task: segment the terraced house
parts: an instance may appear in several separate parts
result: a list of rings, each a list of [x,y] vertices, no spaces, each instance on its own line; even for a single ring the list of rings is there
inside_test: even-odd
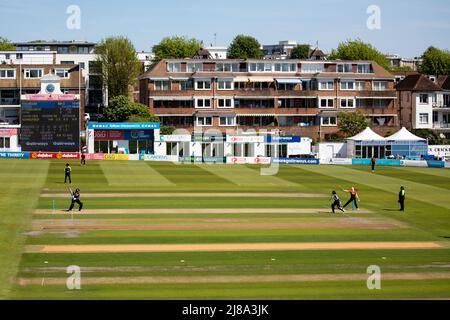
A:
[[[193,131],[198,127],[219,129],[223,132],[227,129],[264,129],[282,134],[307,136],[316,139],[327,139],[338,132],[337,117],[338,112],[351,112],[360,111],[366,115],[373,124],[374,130],[382,134],[395,131],[399,126],[396,105],[396,92],[394,86],[394,76],[372,61],[328,61],[294,60],[273,61],[267,60],[238,60],[183,59],[179,60],[162,60],[140,77],[140,102],[149,106],[152,112],[159,116],[163,125],[168,125]]]

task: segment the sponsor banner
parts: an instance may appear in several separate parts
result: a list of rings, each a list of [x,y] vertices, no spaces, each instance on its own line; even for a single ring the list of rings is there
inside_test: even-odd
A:
[[[30,152],[30,158],[33,159],[59,159],[64,160],[79,159],[80,157],[80,153],[70,152],[65,153],[47,152]]]
[[[88,126],[89,129],[98,130],[151,130],[160,129],[160,123],[153,122],[143,123],[137,123],[139,122],[134,123],[130,122],[131,123],[108,123],[106,122],[102,123],[94,122],[90,122]]]
[[[377,159],[376,162],[377,165],[384,166],[401,166],[401,160],[391,159]]]
[[[13,136],[18,134],[18,129],[0,129],[0,136]]]
[[[73,94],[27,94],[25,100],[36,101],[67,101],[74,100],[78,97],[77,96]]]
[[[154,138],[153,130],[128,130],[130,131],[125,131],[124,137],[126,138],[124,140],[134,141],[141,140],[153,140]]]
[[[132,161],[139,161],[140,159],[140,155],[138,154],[129,154],[129,160]]]
[[[301,137],[299,136],[268,136],[265,138],[265,142],[268,143],[300,143],[301,141]]]
[[[271,158],[269,157],[227,157],[226,159],[226,163],[231,164],[270,164],[271,162]]]
[[[104,154],[104,160],[119,161],[124,161],[129,160],[129,155],[127,154]]]
[[[350,158],[332,158],[328,159],[322,159],[320,160],[320,164],[338,165],[352,165],[352,159]]]
[[[265,139],[265,136],[228,136],[227,134],[226,141],[226,142],[233,143],[264,143]]]
[[[445,163],[446,162],[442,161],[426,160],[427,164],[428,167],[433,168],[443,168],[445,167]]]
[[[427,163],[426,161],[408,160],[400,160],[401,166],[416,167],[427,167]]]
[[[353,158],[352,161],[352,165],[371,165],[371,160],[369,159],[363,159]]]
[[[178,162],[179,158],[178,156],[170,155],[140,155],[140,159],[145,161],[149,161],[168,162]]]
[[[279,164],[301,164],[314,165],[318,165],[320,164],[320,160],[319,159],[311,158],[274,158],[272,161],[272,163]]]
[[[223,136],[224,135],[219,134],[215,135],[211,134],[207,135],[195,135],[193,136],[193,140],[196,142],[222,142],[225,140]]]
[[[200,162],[200,164],[203,160],[204,159],[200,156],[189,156],[185,157],[179,157],[179,161],[182,162],[190,162],[194,163],[195,162]]]
[[[29,159],[30,157],[30,153],[28,152],[0,152],[0,158],[7,158],[24,159]]]
[[[202,159],[204,163],[226,163],[226,157],[203,157],[203,159]]]
[[[94,133],[94,137],[95,141],[106,141],[121,140],[125,140],[125,134],[123,130],[95,130]]]
[[[450,162],[448,161],[446,162],[445,163],[445,168],[450,168]]]
[[[190,135],[160,135],[159,143],[160,142],[190,142],[192,138],[192,136]]]
[[[91,154],[86,154],[86,160],[104,160],[104,154],[102,153],[95,153]]]
[[[432,145],[428,146],[428,154],[439,157],[450,157],[450,145]]]

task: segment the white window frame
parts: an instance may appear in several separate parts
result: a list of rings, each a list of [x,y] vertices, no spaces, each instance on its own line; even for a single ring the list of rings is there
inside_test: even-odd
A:
[[[168,62],[167,65],[167,72],[173,73],[177,73],[181,72],[181,63],[179,62]],[[177,67],[178,71],[174,71],[174,67],[177,66],[179,67]]]
[[[351,91],[355,90],[355,81],[351,80],[341,80],[340,85],[340,90],[343,91]],[[352,88],[348,88],[348,84],[350,84],[350,82],[353,86]],[[342,84],[346,84],[346,88],[342,86],[344,85]]]
[[[189,64],[188,62],[186,68],[187,72],[193,73],[198,72],[203,72],[203,63],[201,62],[190,62]],[[196,66],[195,69],[190,68],[193,66]],[[199,66],[201,67],[197,69],[197,66]]]
[[[25,79],[38,79],[42,77],[44,73],[44,69],[40,68],[26,68],[24,71]],[[32,77],[31,78],[30,73],[33,70],[39,70],[41,75],[37,77]]]
[[[213,126],[213,117],[211,116],[200,116],[195,118],[195,122],[196,126],[205,127]],[[204,123],[206,122],[206,119],[210,119],[211,123],[210,124],[202,124],[199,122],[199,119],[203,119],[204,121]]]
[[[56,68],[55,71],[55,75],[56,75],[63,79],[70,79],[70,76],[69,69],[65,68]],[[61,76],[57,74],[59,72],[63,72],[64,74],[64,76]]]
[[[429,113],[419,113],[419,124],[427,125],[429,124],[430,116],[429,118]],[[427,121],[426,122],[422,121],[422,116],[426,116]]]
[[[3,76],[0,75],[0,79],[16,79],[16,70],[14,69],[0,69],[0,71],[4,71],[5,75]],[[10,72],[13,71],[13,76],[11,77],[8,76],[8,72]]]
[[[198,109],[210,109],[212,108],[212,104],[213,100],[212,98],[195,98],[194,107]],[[209,99],[209,106],[205,106],[205,102],[208,101]],[[199,105],[199,102],[200,100],[202,105]]]
[[[367,63],[365,64],[358,64],[357,66],[357,70],[356,72],[360,74],[368,74],[372,73],[371,70],[371,64]],[[362,67],[360,66],[364,67],[362,71],[368,71],[366,72],[360,72],[359,68]]]
[[[325,91],[329,91],[334,90],[335,84],[334,85],[334,80],[318,80],[318,90]],[[330,82],[332,85],[332,87],[330,89],[329,86]],[[326,84],[326,88],[323,88],[323,84]]]
[[[373,81],[373,91],[386,91],[388,89],[388,85],[387,81]],[[385,88],[381,89],[380,83],[381,84],[383,83],[385,84]]]
[[[225,127],[226,126],[236,126],[236,117],[234,116],[220,116],[219,119],[219,126]],[[221,123],[222,119],[226,119],[226,124],[223,124]],[[233,121],[229,122],[230,118]]]
[[[223,91],[230,90],[234,90],[234,81],[231,79],[218,79],[217,82],[217,89],[220,90],[225,90]],[[223,87],[225,88],[221,88],[220,85],[222,83],[226,83],[228,82],[230,83],[230,87],[229,88]]]
[[[333,97],[319,97],[318,100],[319,100],[318,107],[321,109],[331,109],[335,108],[335,98]],[[321,102],[323,101],[321,100],[326,100],[327,102],[327,106],[323,107]],[[333,100],[333,105],[331,106],[329,106],[330,99],[332,102]]]
[[[218,97],[217,100],[217,108],[222,109],[230,109],[234,108],[234,99],[231,97]],[[223,100],[226,102],[228,100],[230,101],[230,106],[226,106],[226,103],[224,104],[225,106],[220,106],[220,101]]]
[[[154,83],[154,87],[155,91],[170,91],[171,89],[171,81],[169,80],[155,80]],[[162,83],[165,83],[163,82],[167,82],[169,83],[168,88],[167,90],[163,89]],[[160,83],[159,89],[157,83]]]
[[[352,64],[337,64],[336,67],[336,72],[339,73],[351,73],[353,72],[352,68]],[[339,67],[343,67],[343,71],[338,71]],[[346,72],[346,67],[348,68],[349,65],[350,69],[349,71],[347,70]]]
[[[323,72],[325,67],[323,63],[312,63],[314,64],[306,63],[302,63],[301,66],[301,73],[305,73],[310,74],[319,73]]]
[[[429,98],[430,100],[429,94],[424,93],[420,93],[419,96],[419,104],[426,105],[430,104],[429,103]],[[422,102],[422,96],[426,96],[426,102]]]
[[[195,90],[211,90],[212,83],[211,79],[203,79],[199,80],[195,80]],[[201,88],[199,87],[199,83],[203,83],[203,88]],[[206,88],[206,83],[209,83],[209,88]]]
[[[321,116],[320,120],[321,122],[321,126],[326,126],[328,127],[337,126],[337,116],[331,115],[329,116]],[[332,125],[330,120],[333,118],[335,119],[335,123],[333,124]],[[324,119],[328,119],[328,122],[330,123],[324,123]]]
[[[339,107],[343,109],[355,109],[356,107],[356,99],[352,97],[348,98],[340,98],[340,102]],[[350,101],[352,102],[352,106],[349,107],[348,104],[349,100]],[[346,106],[342,106],[342,102],[345,101]]]
[[[362,91],[366,90],[366,82],[364,81],[355,81],[355,90],[358,91]],[[360,84],[362,83],[363,84],[362,89],[360,85]]]

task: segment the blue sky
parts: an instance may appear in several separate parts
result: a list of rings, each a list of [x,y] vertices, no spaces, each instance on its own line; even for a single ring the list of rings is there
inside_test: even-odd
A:
[[[206,46],[214,42],[214,33],[217,33],[217,45],[228,45],[236,34],[250,34],[264,44],[276,43],[280,40],[296,40],[302,43],[314,44],[318,41],[320,47],[328,51],[337,46],[339,42],[348,39],[360,38],[371,43],[384,52],[397,53],[407,57],[419,56],[430,44],[445,49],[450,49],[450,0],[318,0],[278,0],[130,0],[122,1],[108,0],[0,0],[0,35],[14,41],[21,41],[37,39],[50,40],[70,40],[74,39],[96,41],[111,35],[124,35],[130,38],[138,50],[149,50],[165,36],[176,35],[183,35],[203,40]],[[66,10],[69,5],[78,5],[81,10],[81,30],[69,30],[66,26],[67,17]],[[369,5],[378,5],[381,10],[381,30],[369,30],[366,26],[368,15],[365,11]]]

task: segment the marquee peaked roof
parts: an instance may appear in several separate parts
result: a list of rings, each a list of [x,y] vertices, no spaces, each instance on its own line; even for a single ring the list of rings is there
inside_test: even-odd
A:
[[[401,127],[403,128],[396,133],[386,138],[387,140],[402,141],[425,141],[426,139],[421,138],[415,135],[410,132],[404,127]]]
[[[368,126],[365,130],[358,134],[352,137],[348,138],[348,140],[363,141],[382,141],[386,140],[385,138],[381,136],[376,133],[369,127]]]

